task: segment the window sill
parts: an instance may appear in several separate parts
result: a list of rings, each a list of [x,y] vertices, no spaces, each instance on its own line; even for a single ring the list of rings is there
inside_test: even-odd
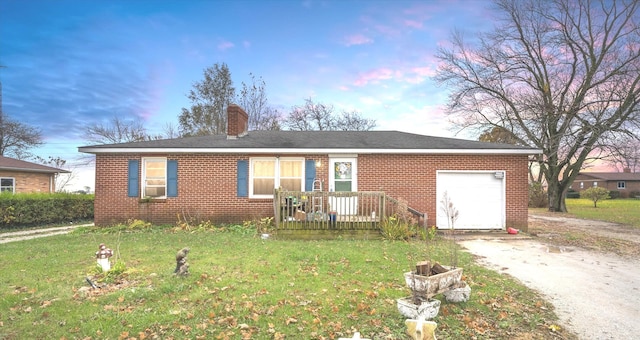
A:
[[[164,203],[168,200],[165,198],[144,198],[139,200],[139,203]]]

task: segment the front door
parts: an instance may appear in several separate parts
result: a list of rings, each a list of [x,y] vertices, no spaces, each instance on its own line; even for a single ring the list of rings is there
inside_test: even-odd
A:
[[[329,204],[331,210],[335,211],[339,215],[355,215],[357,211],[357,196],[348,194],[348,193],[357,191],[357,158],[331,158],[329,164],[329,185],[330,191],[334,191],[337,193],[344,193],[344,196],[330,196]]]

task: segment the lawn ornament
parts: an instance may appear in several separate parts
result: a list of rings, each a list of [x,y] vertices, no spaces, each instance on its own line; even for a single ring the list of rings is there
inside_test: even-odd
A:
[[[99,250],[96,252],[97,264],[102,268],[103,272],[106,272],[110,270],[110,263],[109,258],[113,255],[113,251],[109,248],[107,248],[105,244],[101,243],[99,246]]]

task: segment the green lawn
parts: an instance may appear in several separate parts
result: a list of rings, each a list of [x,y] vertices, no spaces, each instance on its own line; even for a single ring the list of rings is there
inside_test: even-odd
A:
[[[607,221],[631,225],[640,228],[640,199],[608,199],[597,202],[597,208],[594,208],[593,201],[586,199],[566,199],[566,204],[569,214],[579,218]]]
[[[0,248],[2,283],[0,287],[0,338],[5,339],[183,339],[335,339],[359,331],[363,337],[375,339],[406,339],[404,319],[397,310],[395,299],[411,294],[404,284],[403,273],[424,257],[424,243],[372,240],[292,241],[270,239],[262,240],[249,230],[237,228],[235,232],[176,232],[169,229],[112,232],[90,228],[70,234],[4,244]],[[511,279],[473,264],[470,254],[462,252],[459,256],[465,279],[472,288],[472,299],[466,303],[452,304],[443,301],[439,316],[437,334],[441,339],[476,338],[507,339],[517,337],[542,339],[560,337],[571,338],[564,330],[556,330],[554,309],[538,295]],[[112,248],[126,264],[126,272],[118,276],[104,278],[112,282],[104,288],[84,293],[85,277],[96,273],[94,254],[102,241]],[[190,247],[190,276],[183,278],[173,276],[175,251],[186,246]],[[434,258],[445,259],[451,244],[439,239],[430,249]]]

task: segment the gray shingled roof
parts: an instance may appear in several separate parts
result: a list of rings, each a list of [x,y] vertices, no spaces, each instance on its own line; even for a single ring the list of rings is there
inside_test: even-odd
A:
[[[34,163],[11,158],[2,156],[0,156],[0,170],[23,171],[29,172],[52,173],[69,173],[69,171]]]
[[[218,150],[235,151],[240,152],[248,150],[297,150],[301,152],[308,150],[328,150],[333,152],[353,150],[369,150],[375,152],[375,150],[419,150],[427,152],[441,150],[494,151],[502,153],[526,153],[530,154],[541,153],[538,149],[507,144],[489,143],[459,139],[428,136],[395,131],[250,131],[247,135],[233,139],[228,139],[226,135],[215,135],[115,144],[88,146],[80,147],[78,151],[91,153],[124,152],[128,150],[138,152],[157,152],[161,150],[167,152],[188,149],[196,153],[200,149],[207,152],[214,152]]]
[[[580,175],[588,176],[598,180],[615,181],[640,181],[640,173],[613,172],[581,172]]]

